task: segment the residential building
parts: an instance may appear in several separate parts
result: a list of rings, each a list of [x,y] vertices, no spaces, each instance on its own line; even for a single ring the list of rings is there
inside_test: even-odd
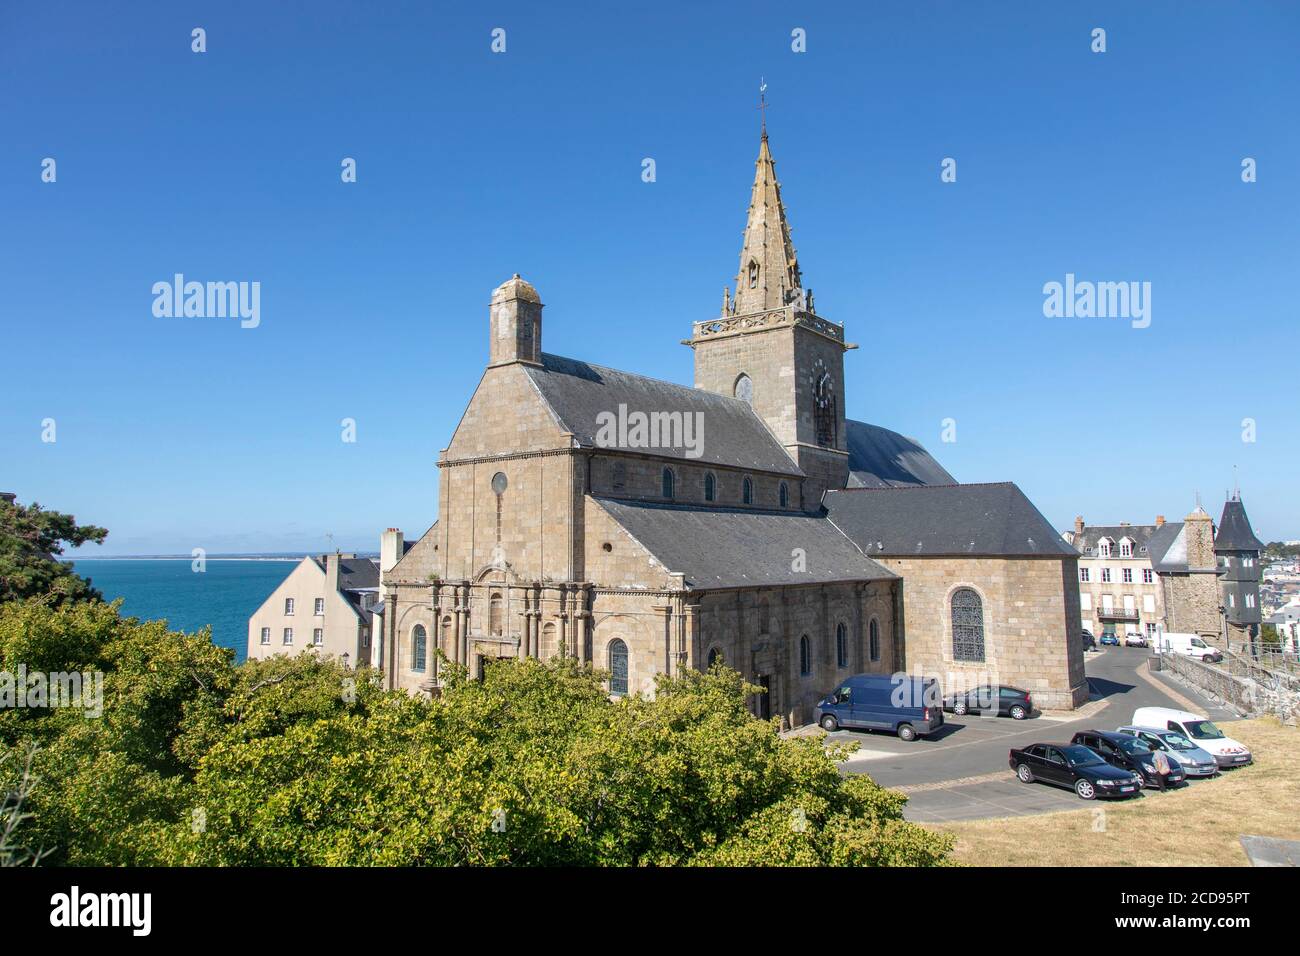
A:
[[[1268,622],[1276,628],[1281,642],[1281,650],[1294,654],[1300,653],[1300,596],[1296,596],[1274,614],[1268,618]]]
[[[379,588],[379,565],[375,560],[350,553],[333,553],[304,558],[249,619],[247,654],[250,659],[261,659],[280,654],[295,655],[305,651],[346,660],[351,665],[369,664],[371,659],[372,611],[377,601]]]
[[[1223,642],[1224,623],[1220,605],[1220,563],[1215,551],[1215,529],[1211,517],[1199,505],[1181,522],[1168,522],[1158,515],[1154,525],[1086,525],[1082,516],[1076,518],[1074,530],[1061,535],[1079,554],[1080,598],[1079,613],[1085,627],[1099,637],[1110,634],[1120,637],[1135,631],[1150,638],[1159,632],[1195,633],[1220,646]]]
[[[1154,525],[1136,525],[1126,522],[1113,525],[1088,526],[1081,515],[1075,519],[1074,530],[1063,535],[1079,554],[1078,563],[1079,614],[1083,627],[1099,638],[1104,635],[1123,637],[1132,631],[1151,636],[1155,634],[1165,614],[1162,589],[1157,581],[1150,551],[1150,540],[1167,525],[1164,516],[1157,516]]]

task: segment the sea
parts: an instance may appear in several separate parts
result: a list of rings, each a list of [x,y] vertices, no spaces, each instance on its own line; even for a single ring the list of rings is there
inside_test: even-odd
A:
[[[207,557],[204,572],[193,571],[191,558],[153,558],[75,559],[71,562],[77,574],[90,579],[93,586],[104,595],[105,600],[123,599],[121,614],[146,620],[166,619],[171,630],[194,632],[211,625],[213,643],[234,649],[239,663],[246,658],[248,618],[291,572],[302,558],[223,559]]]

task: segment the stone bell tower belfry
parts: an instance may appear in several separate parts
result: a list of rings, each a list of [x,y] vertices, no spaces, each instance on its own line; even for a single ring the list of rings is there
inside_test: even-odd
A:
[[[806,505],[816,508],[824,490],[845,487],[848,474],[843,363],[844,352],[857,346],[845,343],[843,326],[816,315],[811,288],[805,288],[770,149],[764,119],[734,295],[725,287],[721,315],[715,319],[694,323],[692,338],[683,342],[694,349],[695,387],[747,400],[810,479],[803,492]]]
[[[489,367],[519,362],[541,365],[541,332],[542,304],[535,288],[517,274],[493,291],[490,306],[490,334]]]

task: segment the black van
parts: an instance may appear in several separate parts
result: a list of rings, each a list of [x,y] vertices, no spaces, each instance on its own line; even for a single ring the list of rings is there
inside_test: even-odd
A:
[[[928,734],[944,724],[941,696],[936,682],[932,679],[904,675],[862,674],[846,679],[836,691],[820,702],[814,710],[814,720],[830,733],[842,727],[891,731],[907,742]]]

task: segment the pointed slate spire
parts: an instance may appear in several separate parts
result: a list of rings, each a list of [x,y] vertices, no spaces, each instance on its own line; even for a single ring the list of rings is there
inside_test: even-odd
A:
[[[1267,547],[1254,532],[1238,492],[1225,502],[1215,541],[1215,551],[1262,551]]]
[[[780,308],[802,296],[802,278],[785,211],[764,124],[740,260],[740,269],[733,309],[734,314],[745,314]]]

